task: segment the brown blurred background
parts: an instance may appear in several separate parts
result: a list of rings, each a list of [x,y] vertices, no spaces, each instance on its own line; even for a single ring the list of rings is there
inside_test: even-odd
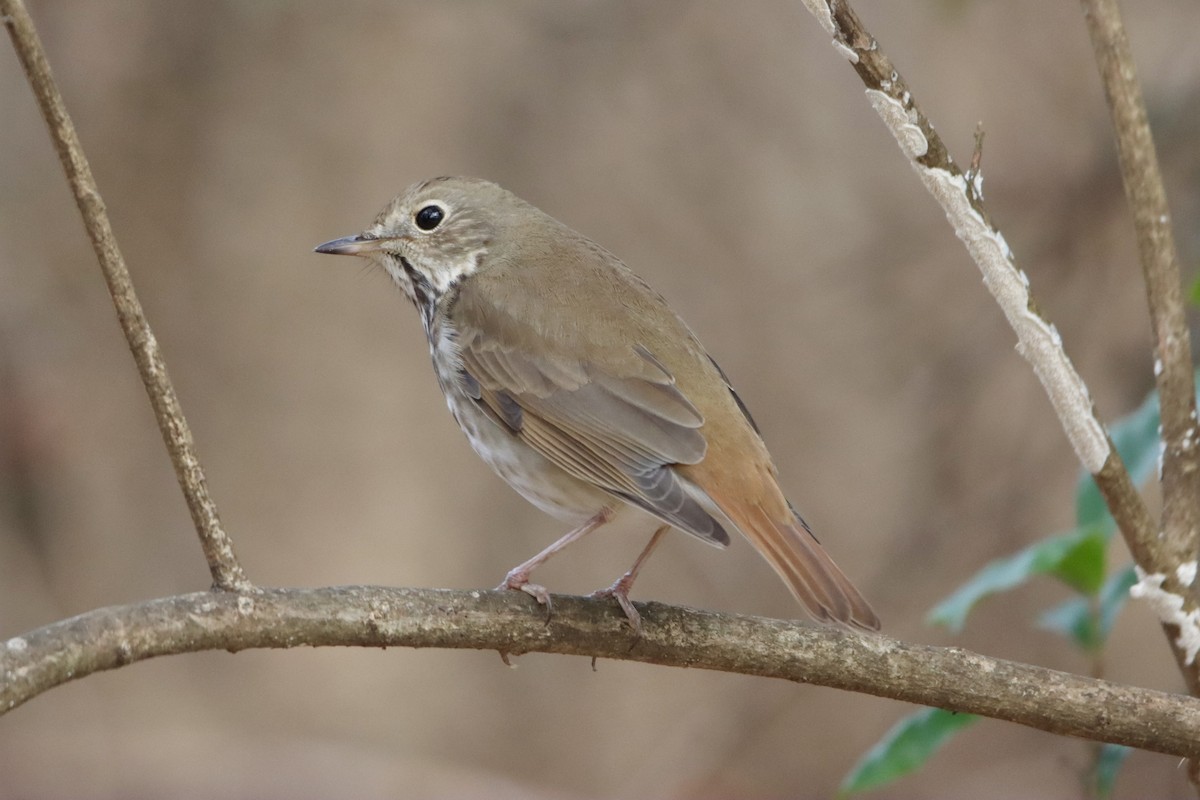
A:
[[[924,626],[924,612],[988,560],[1071,525],[1077,465],[1044,395],[969,259],[865,102],[859,81],[798,2],[158,2],[61,0],[31,5],[208,468],[210,484],[253,581],[270,585],[380,584],[484,588],[563,531],[477,462],[443,406],[416,315],[379,274],[310,252],[315,243],[360,230],[408,182],[446,173],[491,177],[617,252],[672,301],[724,366],[758,419],[795,503],[882,614],[888,634],[1083,672],[1089,664],[1067,643],[1030,625],[1039,610],[1069,595],[1049,579],[981,608],[960,637]],[[304,650],[190,655],[144,663],[59,688],[0,720],[0,797],[827,797],[859,754],[909,708],[891,701],[740,677],[532,655],[508,671],[491,652]],[[205,588],[208,575],[140,384],[28,88],[6,43],[0,66],[0,638],[92,608]],[[986,123],[985,186],[992,210],[1108,421],[1135,407],[1153,384],[1146,310],[1102,96],[1076,2],[933,2],[857,4],[961,163],[969,159],[975,122]],[[1200,7],[1192,0],[1124,3],[1167,178],[1188,280],[1200,253]],[[1077,797],[1084,744],[988,721],[957,738],[926,770],[879,795],[891,797]],[[799,617],[789,594],[744,541],[723,554],[676,535],[651,562],[634,596],[744,613]],[[1161,633],[1145,608],[1130,607],[1115,630],[1107,664],[1112,679],[1174,690],[1180,685]],[[573,548],[538,574],[555,591],[586,592],[612,581],[641,547],[641,538],[600,537]],[[1118,785],[1118,796],[1190,796],[1175,759],[1135,753]]]

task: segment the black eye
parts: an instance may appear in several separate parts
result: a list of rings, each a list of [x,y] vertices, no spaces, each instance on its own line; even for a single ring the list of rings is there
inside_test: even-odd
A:
[[[422,230],[426,231],[430,231],[436,228],[444,219],[444,212],[442,208],[436,205],[427,205],[419,210],[415,216],[416,225]]]

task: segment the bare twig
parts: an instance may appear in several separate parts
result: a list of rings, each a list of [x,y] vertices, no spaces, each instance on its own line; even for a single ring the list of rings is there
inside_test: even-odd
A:
[[[983,144],[985,133],[982,121],[977,124],[974,136],[975,143],[971,161],[968,170],[968,175],[976,175],[982,173],[982,164]]]
[[[519,593],[370,587],[342,587],[318,589],[262,590],[256,594],[198,593],[92,611],[0,643],[0,710],[8,710],[57,685],[95,672],[162,655],[220,649],[339,645],[433,647],[570,654],[779,678],[865,693],[1003,719],[1053,733],[1122,744],[1183,757],[1200,756],[1200,700],[1103,681],[992,658],[960,649],[909,644],[882,636],[776,620],[711,613],[653,603],[636,604],[644,622],[640,636],[633,633],[615,606],[586,598],[555,596],[551,620]]]
[[[1179,562],[1158,538],[1158,527],[1096,414],[1088,390],[1066,355],[1058,331],[1046,321],[1033,300],[1026,275],[1015,266],[1013,254],[999,231],[992,225],[978,187],[970,185],[912,95],[909,87],[845,0],[803,0],[832,38],[836,49],[847,58],[867,88],[868,99],[894,135],[923,183],[943,208],[952,226],[983,273],[984,281],[1019,338],[1017,348],[1035,370],[1082,465],[1091,473],[1137,564],[1148,574],[1169,573],[1173,582]],[[1166,630],[1179,663],[1189,660],[1187,644],[1177,639],[1178,630]],[[1184,671],[1191,687],[1195,684],[1195,665]]]
[[[1168,565],[1195,564],[1200,536],[1200,461],[1191,345],[1184,312],[1183,289],[1168,205],[1134,62],[1116,0],[1081,0],[1112,117],[1124,188],[1133,216],[1155,342],[1155,375],[1160,404],[1164,448],[1161,474],[1163,501],[1161,539]],[[1197,608],[1196,586],[1166,572],[1163,590],[1188,598],[1189,610]],[[1200,680],[1193,674],[1192,693],[1200,692]]]
[[[231,540],[222,527],[215,504],[208,492],[205,476],[195,450],[192,436],[166,369],[162,353],[146,319],[111,228],[103,202],[72,123],[52,75],[36,30],[22,0],[0,0],[0,15],[14,45],[47,124],[105,278],[117,312],[118,319],[135,360],[203,548],[216,588],[246,592],[251,586],[236,557]]]

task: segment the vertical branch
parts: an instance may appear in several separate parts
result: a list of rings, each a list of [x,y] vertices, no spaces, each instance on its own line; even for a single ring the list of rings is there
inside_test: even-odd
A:
[[[1081,0],[1112,118],[1125,193],[1132,212],[1154,336],[1156,384],[1160,400],[1163,439],[1162,484],[1164,507],[1160,531],[1171,566],[1195,561],[1200,530],[1200,463],[1191,346],[1185,318],[1182,284],[1168,205],[1134,62],[1116,0]]]
[[[222,527],[215,504],[209,494],[204,473],[195,451],[192,436],[166,369],[162,353],[146,319],[109,222],[104,205],[63,100],[57,88],[38,35],[22,0],[0,0],[0,14],[33,90],[64,169],[116,309],[117,316],[147,392],[161,432],[203,548],[216,589],[248,590],[251,586],[234,553],[232,541]]]

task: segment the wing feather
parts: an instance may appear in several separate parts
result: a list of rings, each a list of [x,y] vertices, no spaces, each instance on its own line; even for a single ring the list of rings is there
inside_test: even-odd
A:
[[[519,345],[520,337],[507,341],[502,331],[486,330],[465,320],[459,329],[457,343],[462,366],[461,387],[492,419],[572,476],[592,484],[696,536],[715,544],[728,544],[728,534],[688,489],[688,485],[676,472],[675,465],[699,463],[708,446],[700,430],[705,419],[676,385],[673,377],[649,351],[640,345],[605,363],[595,359],[587,362],[557,354],[536,354]]]

